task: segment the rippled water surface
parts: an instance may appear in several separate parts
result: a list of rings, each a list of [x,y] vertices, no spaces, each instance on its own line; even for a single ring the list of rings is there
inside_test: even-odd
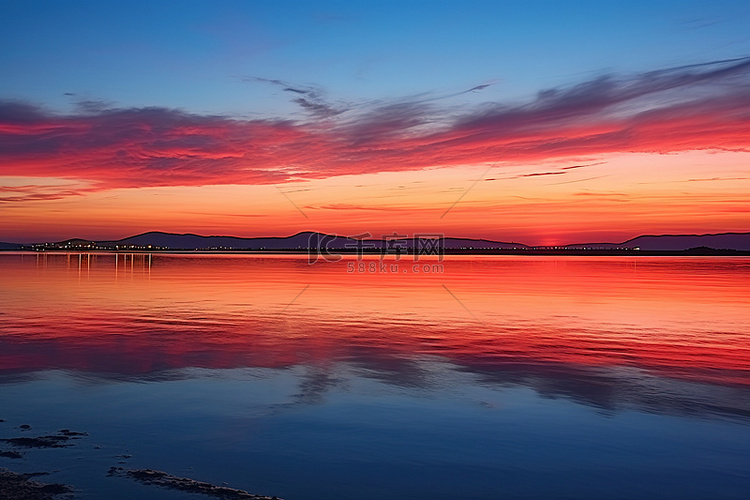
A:
[[[106,475],[110,467],[153,469],[287,499],[610,498],[748,498],[750,475],[750,258],[449,256],[442,260],[345,260],[309,265],[306,256],[50,254],[4,253],[0,255],[0,433],[0,438],[43,435],[64,428],[89,433],[67,449],[22,449],[23,458],[0,457],[0,466],[21,472],[54,471],[46,480],[72,484],[80,498],[181,498],[177,493]],[[17,449],[0,441],[0,452]]]

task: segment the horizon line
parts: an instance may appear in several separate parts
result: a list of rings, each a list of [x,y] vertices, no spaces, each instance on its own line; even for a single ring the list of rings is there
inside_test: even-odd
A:
[[[301,231],[285,236],[255,236],[249,237],[229,235],[204,235],[193,233],[183,233],[158,230],[150,230],[117,239],[94,239],[74,237],[60,240],[48,240],[37,242],[22,242],[0,241],[0,243],[19,245],[36,245],[50,243],[54,244],[69,241],[78,240],[90,242],[113,243],[150,234],[159,234],[175,236],[189,236],[201,238],[231,238],[243,240],[274,239],[282,240],[305,234],[316,234],[340,238],[359,239],[366,241],[384,241],[386,234],[378,238],[374,237],[366,238],[356,238],[352,235],[310,230]],[[431,236],[436,238],[491,242],[492,243],[515,244],[531,247],[545,248],[581,245],[622,245],[639,238],[652,237],[698,237],[736,235],[750,235],[750,231],[743,232],[727,231],[725,232],[696,234],[698,233],[689,233],[675,234],[671,233],[657,234],[640,234],[620,242],[598,241],[575,243],[564,243],[552,245],[530,245],[522,242],[497,240],[484,237],[471,237],[451,236],[441,233],[414,233],[410,235],[398,235],[405,237],[392,239],[397,240],[405,240]]]

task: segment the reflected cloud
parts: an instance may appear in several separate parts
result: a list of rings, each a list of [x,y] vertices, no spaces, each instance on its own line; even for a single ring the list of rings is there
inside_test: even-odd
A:
[[[221,378],[223,371],[241,368],[272,368],[268,375],[278,370],[301,369],[302,373],[297,377],[298,389],[286,403],[275,404],[268,408],[273,413],[286,411],[298,406],[319,405],[324,403],[329,392],[349,385],[359,378],[372,380],[384,385],[407,390],[419,389],[424,396],[447,390],[466,390],[449,372],[472,375],[478,384],[497,389],[523,387],[531,389],[542,397],[567,400],[596,409],[605,414],[632,411],[700,418],[750,419],[750,393],[746,386],[675,378],[633,367],[597,367],[556,363],[495,361],[489,364],[486,360],[432,356],[407,357],[381,348],[366,349],[340,360],[327,360],[327,369],[298,359],[296,363],[271,366],[267,363],[253,363],[253,356],[236,356],[233,362],[211,366],[210,361],[220,361],[226,358],[226,353],[212,353],[198,372],[189,357],[173,357],[167,361],[173,367],[145,366],[140,358],[146,353],[133,353],[129,356],[113,352],[88,352],[87,361],[97,360],[101,363],[73,368],[82,358],[68,359],[59,356],[59,350],[42,345],[34,345],[32,350],[54,352],[54,361],[45,366],[21,367],[0,372],[0,385],[14,385],[27,383],[44,378],[44,372],[62,369],[76,380],[89,385],[114,382],[157,383],[206,377],[209,370]],[[132,371],[135,366],[140,366],[141,372]]]
[[[543,397],[567,399],[599,410],[605,413],[615,413],[627,410],[690,417],[709,418],[724,417],[744,420],[750,418],[750,394],[744,385],[723,385],[664,377],[641,369],[628,367],[616,367],[606,368],[556,364],[526,363],[499,363],[491,365],[461,366],[460,370],[478,376],[481,383],[493,386],[521,386],[531,388]]]
[[[546,397],[567,399],[605,412],[638,411],[700,417],[750,418],[750,343],[745,300],[750,264],[746,259],[677,259],[641,258],[593,259],[447,258],[442,275],[348,275],[346,261],[309,266],[305,257],[169,256],[77,255],[17,255],[1,256],[0,265],[7,286],[0,293],[4,305],[0,349],[0,385],[29,382],[44,372],[62,370],[89,384],[110,381],[149,382],[190,379],[198,369],[220,372],[240,368],[295,369],[298,388],[278,409],[323,403],[330,392],[361,380],[427,395],[467,383],[460,373],[492,388],[527,387]],[[475,321],[445,291],[448,286],[482,322]],[[283,315],[277,314],[304,286],[310,286]]]
[[[425,369],[423,359],[419,358],[414,359],[392,353],[379,348],[365,349],[360,348],[348,356],[346,362],[352,366],[356,375],[365,378],[371,379],[389,385],[406,388],[417,388],[428,389],[435,386],[431,379],[430,370]]]

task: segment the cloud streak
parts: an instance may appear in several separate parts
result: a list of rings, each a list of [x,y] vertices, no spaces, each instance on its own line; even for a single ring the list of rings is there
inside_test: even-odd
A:
[[[577,157],[616,153],[666,153],[695,150],[750,151],[750,57],[655,71],[626,77],[605,76],[568,87],[540,91],[533,100],[520,104],[486,103],[467,110],[416,98],[338,108],[323,99],[321,90],[256,78],[284,89],[313,118],[309,119],[238,119],[224,116],[202,115],[162,107],[126,108],[90,104],[66,115],[55,114],[33,104],[0,100],[0,175],[63,178],[86,182],[95,189],[232,184],[279,184],[299,180],[388,171],[403,171],[479,163],[569,160]],[[8,194],[3,201],[22,200],[35,193]],[[548,172],[530,175],[556,175],[561,172]],[[561,168],[568,170],[595,164]]]
[[[285,92],[297,95],[292,101],[308,112],[314,117],[323,119],[327,118],[331,118],[344,112],[345,108],[333,105],[325,100],[325,92],[321,89],[309,86],[293,86],[280,80],[257,77],[252,77],[248,78],[243,78],[243,81],[254,81],[266,83],[279,87]]]
[[[10,186],[0,185],[0,204],[33,201],[50,200],[54,200],[76,196],[81,196],[90,191],[87,189],[74,189],[69,186],[32,185]]]

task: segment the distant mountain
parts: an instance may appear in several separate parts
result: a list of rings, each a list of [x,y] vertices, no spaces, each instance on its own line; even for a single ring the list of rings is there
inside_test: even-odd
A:
[[[386,239],[374,238],[359,240],[349,237],[313,232],[302,232],[288,237],[267,237],[247,238],[228,236],[205,236],[193,234],[180,234],[161,232],[148,232],[119,240],[95,242],[77,238],[50,244],[32,245],[38,249],[80,249],[105,250],[118,248],[184,250],[305,250],[309,248],[318,248],[332,250],[354,250],[358,248],[373,251],[386,247],[393,250],[400,248],[406,250],[427,248],[436,238],[426,236],[419,238]],[[709,252],[713,250],[750,251],[750,233],[724,233],[697,235],[644,235],[619,243],[587,243],[550,247],[536,246],[479,239],[446,237],[441,239],[444,250],[465,251],[480,250],[484,251],[499,250],[532,250],[545,252],[565,250],[578,251],[657,251],[685,251],[689,250]],[[0,243],[0,250],[18,250],[22,245],[10,243]]]
[[[626,241],[622,245],[627,246],[638,247],[642,250],[659,251],[680,251],[700,247],[705,247],[718,250],[733,250],[750,251],[750,233],[725,233],[721,234],[687,235],[645,235]]]
[[[444,239],[444,247],[447,249],[501,249],[505,250],[522,249],[529,249],[530,247],[521,243],[511,243],[480,239],[458,238],[449,237]]]
[[[132,245],[161,247],[186,250],[219,248],[256,250],[267,249],[273,250],[307,248],[309,239],[318,233],[306,232],[287,237],[246,238],[227,236],[204,236],[192,234],[178,234],[159,232],[149,232],[115,241],[105,242],[113,245],[126,246]]]
[[[632,245],[628,242],[620,243],[606,243],[600,242],[598,243],[590,243],[572,244],[555,247],[553,248],[559,248],[567,250],[604,250],[627,249],[631,249],[638,245]]]
[[[330,250],[351,248],[355,249],[358,245],[357,240],[349,237],[312,232],[303,232],[287,237],[271,237],[245,238],[226,236],[204,236],[192,234],[177,234],[161,232],[149,232],[119,240],[99,243],[114,246],[149,246],[185,250],[208,249],[280,250],[306,249],[310,247],[322,247]],[[492,241],[480,239],[456,238],[444,238],[443,243],[445,248],[456,249],[500,249],[527,248],[527,245]],[[385,245],[410,248],[418,247],[419,242],[415,243],[414,238],[396,239],[397,240],[367,239],[358,244],[366,248],[381,248]]]
[[[639,236],[621,243],[587,243],[566,245],[562,248],[573,250],[594,250],[631,249],[637,248],[643,251],[683,251],[702,247],[706,249],[750,251],[750,233],[724,233],[720,234],[690,235],[647,235]]]

